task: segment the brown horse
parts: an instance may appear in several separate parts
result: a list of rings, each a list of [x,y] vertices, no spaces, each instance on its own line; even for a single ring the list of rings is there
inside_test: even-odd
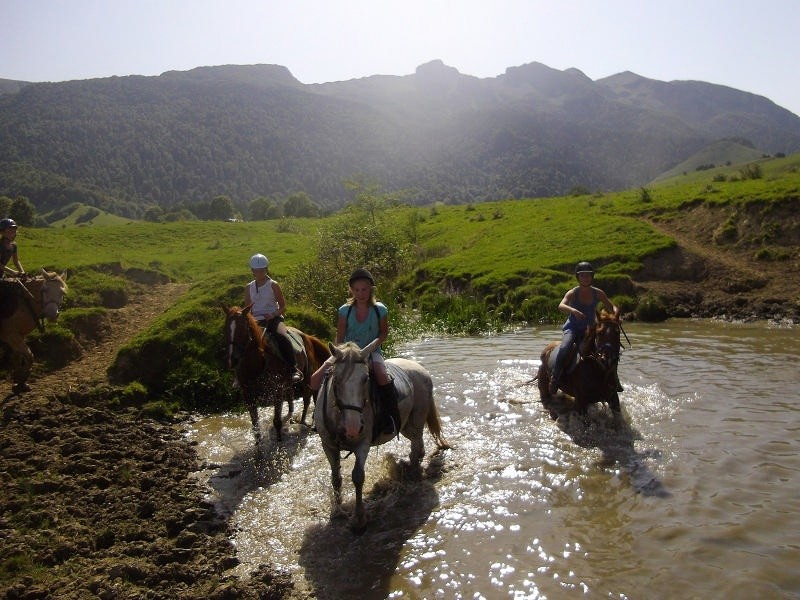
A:
[[[14,280],[4,280],[0,292],[0,342],[6,345],[10,353],[10,370],[13,383],[12,392],[16,394],[31,390],[27,380],[30,374],[34,356],[25,341],[26,336],[38,326],[43,331],[45,318],[51,322],[57,321],[60,307],[67,290],[66,281],[66,273],[59,274],[42,270],[42,275]]]
[[[288,405],[290,419],[294,411],[294,401],[297,392],[303,397],[303,409],[300,423],[304,425],[314,392],[310,386],[311,376],[331,354],[324,342],[293,327],[287,327],[289,335],[295,348],[297,367],[303,374],[303,381],[293,385],[287,365],[269,339],[264,329],[260,327],[251,313],[251,305],[243,308],[221,305],[225,315],[224,331],[227,366],[234,370],[241,389],[244,403],[249,412],[254,431],[259,435],[258,412],[259,401],[270,397],[274,410],[273,423],[279,442],[282,438],[281,430],[282,422],[281,414],[284,399]]]
[[[595,324],[588,328],[578,350],[577,356],[567,357],[559,381],[559,388],[574,399],[573,407],[579,414],[585,414],[590,403],[606,402],[615,413],[620,413],[620,405],[617,387],[617,366],[621,351],[621,336],[622,328],[619,318],[603,310],[597,314]],[[546,406],[551,398],[548,390],[555,363],[555,358],[560,342],[550,342],[541,353],[541,364],[537,376],[541,402]],[[551,409],[551,416],[555,416]]]

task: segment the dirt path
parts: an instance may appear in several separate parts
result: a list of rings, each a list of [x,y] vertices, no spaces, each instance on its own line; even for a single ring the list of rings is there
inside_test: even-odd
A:
[[[171,306],[188,290],[190,284],[178,283],[169,283],[153,287],[133,298],[129,304],[119,309],[109,309],[111,331],[98,345],[88,351],[81,357],[59,370],[35,379],[30,383],[35,388],[48,390],[49,394],[59,395],[71,392],[82,387],[106,383],[106,370],[111,364],[119,349],[139,333],[147,329],[157,317],[161,315]]]
[[[237,563],[227,523],[203,497],[205,491],[191,475],[198,469],[196,454],[172,426],[138,418],[135,411],[124,411],[104,404],[103,398],[86,392],[107,379],[105,373],[117,350],[168,308],[188,287],[180,283],[152,287],[124,308],[114,311],[109,337],[82,357],[59,371],[31,381],[32,391],[21,396],[0,396],[0,598],[119,599],[217,599],[292,598],[301,596],[293,591],[290,578],[263,566],[246,582],[227,574]]]
[[[720,246],[714,242],[714,227],[720,223],[702,213],[671,222],[647,221],[654,229],[676,240],[677,248],[648,261],[640,282],[643,288],[664,298],[669,304],[671,316],[742,319],[783,319],[796,320],[798,316],[797,291],[800,287],[800,273],[797,256],[784,260],[757,260],[753,246],[731,244]],[[788,244],[784,247],[791,251],[792,246]]]

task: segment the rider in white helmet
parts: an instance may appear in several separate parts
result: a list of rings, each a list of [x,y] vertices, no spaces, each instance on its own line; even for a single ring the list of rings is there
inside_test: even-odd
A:
[[[254,279],[245,286],[244,306],[252,305],[251,313],[259,323],[263,327],[273,336],[291,373],[292,380],[295,384],[303,379],[303,375],[296,366],[296,358],[284,319],[286,307],[285,299],[279,284],[268,275],[269,261],[265,255],[259,253],[251,256],[249,263]]]

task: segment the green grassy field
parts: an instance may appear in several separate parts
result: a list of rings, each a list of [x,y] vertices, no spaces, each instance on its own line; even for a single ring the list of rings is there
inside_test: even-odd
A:
[[[619,303],[632,310],[638,300],[625,285],[646,257],[674,245],[675,241],[655,231],[642,217],[670,219],[685,205],[700,202],[727,204],[776,201],[800,196],[800,155],[677,175],[642,189],[613,193],[452,206],[435,204],[424,207],[398,206],[382,208],[378,221],[370,214],[377,240],[386,232],[402,237],[414,255],[390,281],[379,281],[379,295],[392,309],[392,326],[399,336],[421,326],[452,333],[471,333],[516,322],[552,319],[559,299],[573,283],[572,267],[580,260],[592,261],[598,271],[597,281]],[[340,263],[322,270],[317,255],[322,247],[340,242],[334,235],[321,242],[320,230],[346,232],[358,222],[353,213],[317,219],[294,219],[248,223],[208,222],[151,223],[123,221],[71,224],[68,217],[59,226],[42,229],[19,228],[20,259],[29,272],[41,267],[68,272],[70,291],[65,313],[102,309],[105,288],[123,295],[134,290],[145,272],[193,285],[186,297],[125,348],[112,371],[120,383],[138,380],[154,395],[171,396],[187,407],[203,405],[202,394],[227,394],[227,374],[219,374],[222,315],[219,302],[240,304],[243,285],[251,278],[246,259],[257,251],[269,256],[271,274],[285,285],[289,307],[288,321],[325,339],[333,335],[334,317],[328,308],[345,300],[345,280],[351,269],[362,264],[348,264],[346,248]],[[319,286],[319,293],[341,290],[341,297],[327,302],[315,301],[307,286]],[[418,309],[415,319],[407,318],[405,309]],[[390,265],[368,265],[395,274]],[[319,274],[317,281],[306,276],[310,271]],[[755,164],[759,177],[751,178]]]

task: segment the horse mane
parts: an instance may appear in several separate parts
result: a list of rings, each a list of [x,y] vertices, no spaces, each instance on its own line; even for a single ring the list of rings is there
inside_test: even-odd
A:
[[[599,311],[598,310],[597,319],[598,322],[605,321],[617,321],[618,317],[614,314],[609,312],[604,308]]]
[[[360,357],[361,349],[357,343],[349,341],[334,347],[337,351],[338,349],[337,358],[341,355],[342,360],[345,362],[361,362],[361,355]]]
[[[264,351],[266,348],[266,338],[263,334],[262,329],[255,318],[249,310],[245,314],[251,334],[251,338],[255,341],[260,351]]]

